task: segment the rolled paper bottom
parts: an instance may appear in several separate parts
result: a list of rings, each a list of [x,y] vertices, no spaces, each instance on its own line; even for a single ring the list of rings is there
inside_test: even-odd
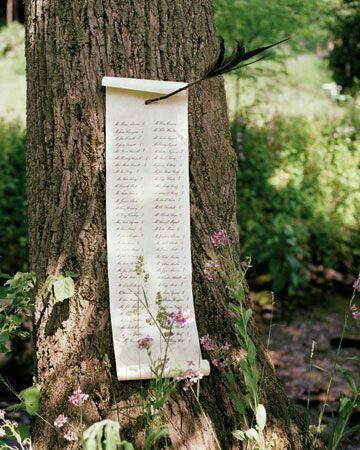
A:
[[[151,370],[148,364],[143,364],[139,365],[136,365],[124,367],[118,367],[117,372],[117,376],[118,380],[123,381],[139,380],[150,379],[155,379],[155,374]],[[163,374],[163,378],[173,378],[180,375],[184,373],[189,369],[189,365],[185,363],[180,365],[176,367],[171,367],[165,370]],[[200,369],[204,376],[208,376],[210,373],[210,365],[208,360],[202,360],[199,367],[198,363],[193,365],[195,366],[191,366],[195,371]]]

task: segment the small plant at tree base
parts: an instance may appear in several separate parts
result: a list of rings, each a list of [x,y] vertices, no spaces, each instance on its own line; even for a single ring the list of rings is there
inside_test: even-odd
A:
[[[328,446],[328,450],[335,450],[339,445],[341,441],[346,435],[354,433],[360,430],[360,423],[346,430],[347,425],[353,412],[360,407],[360,400],[359,398],[360,390],[352,376],[347,372],[343,370],[343,374],[351,389],[352,393],[352,397],[349,397],[344,394],[341,394],[337,420],[336,418],[332,425]]]
[[[135,450],[132,444],[126,441],[122,441],[120,437],[120,426],[118,422],[106,419],[102,421],[94,423],[83,433],[82,442],[82,450],[117,450],[120,448],[124,450]]]
[[[35,274],[31,272],[27,273],[17,272],[12,278],[5,275],[2,276],[8,278],[4,286],[0,288],[0,297],[1,301],[0,308],[0,353],[7,353],[11,351],[8,345],[11,338],[15,336],[25,340],[29,335],[29,332],[24,328],[23,324],[24,320],[32,318],[34,297],[33,292],[36,280]]]
[[[29,331],[27,331],[23,324],[26,319],[32,319],[34,302],[34,290],[36,282],[36,275],[32,272],[24,273],[18,272],[12,277],[2,274],[2,278],[8,278],[3,287],[0,288],[0,353],[6,353],[10,352],[9,344],[11,337],[18,337],[25,340],[29,335]],[[50,296],[56,303],[72,297],[75,293],[75,285],[73,279],[77,277],[77,274],[70,272],[66,272],[65,276],[61,275],[49,275],[45,281],[41,289],[43,293],[48,292]]]
[[[29,438],[23,438],[18,428],[18,422],[10,420],[5,418],[6,410],[0,410],[0,450],[19,450],[17,449],[26,450],[32,450],[31,439]],[[11,445],[2,439],[7,439],[16,443]]]
[[[360,406],[359,399],[359,388],[350,373],[338,366],[337,362],[339,358],[342,347],[342,343],[344,338],[350,314],[354,320],[359,320],[358,307],[354,302],[360,290],[360,273],[353,285],[353,293],[350,299],[349,305],[345,312],[344,322],[341,335],[335,357],[335,361],[329,374],[329,379],[324,402],[320,410],[317,426],[315,428],[314,437],[311,445],[311,449],[316,448],[317,442],[320,434],[323,430],[322,422],[326,407],[328,406],[328,401],[331,388],[333,384],[335,372],[339,369],[342,373],[352,392],[352,399],[342,393],[340,400],[339,414],[337,419],[333,421],[331,429],[328,449],[335,450],[341,441],[346,435],[354,432],[360,429],[359,425],[346,430],[350,417],[354,410]],[[324,370],[320,366],[319,369]]]
[[[143,400],[144,416],[146,427],[144,449],[152,449],[161,438],[166,438],[168,431],[165,418],[164,409],[166,403],[175,391],[180,381],[185,381],[183,388],[185,390],[191,389],[203,376],[202,372],[194,366],[192,361],[187,362],[189,365],[188,370],[173,378],[169,377],[167,364],[169,360],[169,354],[171,351],[171,345],[175,328],[183,328],[194,320],[190,315],[189,310],[183,310],[182,307],[176,307],[175,310],[169,312],[163,304],[163,298],[159,291],[156,296],[156,304],[159,308],[155,317],[150,309],[145,286],[149,278],[144,268],[144,261],[143,257],[139,257],[136,266],[135,271],[139,279],[138,284],[139,288],[137,292],[133,292],[137,299],[139,304],[146,310],[149,315],[147,322],[151,325],[155,325],[160,334],[160,338],[164,345],[164,350],[158,358],[154,358],[152,351],[153,339],[149,335],[137,338],[136,347],[147,352],[150,367],[153,377],[150,381],[150,385],[148,389],[141,388],[141,396]]]
[[[209,238],[217,251],[216,260],[206,264],[204,276],[210,281],[214,280],[217,273],[227,280],[227,289],[231,300],[230,307],[235,314],[233,318],[234,328],[240,348],[238,355],[238,363],[245,387],[247,391],[245,395],[241,392],[238,377],[232,369],[229,359],[224,354],[224,346],[218,346],[207,336],[200,338],[203,348],[213,353],[215,350],[215,356],[212,360],[213,364],[221,368],[231,388],[229,395],[238,413],[243,417],[245,425],[249,428],[245,431],[236,430],[232,434],[239,440],[248,441],[252,448],[258,448],[264,450],[271,447],[265,443],[264,430],[266,423],[266,409],[260,402],[260,372],[256,361],[257,353],[255,345],[248,332],[248,326],[253,313],[252,308],[246,308],[244,304],[245,297],[244,282],[247,271],[251,266],[251,259],[246,259],[240,263],[240,267],[237,267],[226,231],[222,230],[213,233]],[[249,427],[246,412],[247,408],[251,410],[256,422],[255,427]],[[209,267],[211,267],[211,272],[209,277]]]

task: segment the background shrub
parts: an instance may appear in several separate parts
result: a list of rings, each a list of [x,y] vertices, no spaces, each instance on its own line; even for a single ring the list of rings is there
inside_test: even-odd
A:
[[[358,171],[360,152],[356,116],[351,112],[339,121],[327,122],[319,120],[310,121],[303,117],[292,117],[277,116],[262,125],[246,122],[244,118],[236,119],[231,127],[239,161],[238,182],[238,215],[243,256],[248,255],[252,257],[256,272],[270,275],[273,291],[278,292],[285,290],[292,295],[307,283],[309,268],[315,265],[343,272],[352,271],[359,262],[359,251],[355,248],[359,240],[360,208],[360,195]]]
[[[27,244],[26,203],[25,152],[25,132],[22,125],[18,122],[11,122],[7,123],[2,119],[0,119],[0,219],[0,272],[12,273],[18,270],[26,270],[28,253]]]
[[[334,13],[333,35],[334,41],[334,48],[330,55],[330,66],[333,73],[334,80],[340,85],[346,88],[350,88],[354,92],[359,90],[360,86],[360,48],[359,44],[360,36],[360,0],[343,0],[341,9],[336,9]]]
[[[24,44],[25,32],[24,27],[20,24],[16,22],[7,27],[0,28],[0,57],[8,54],[17,52],[19,50],[23,51]]]

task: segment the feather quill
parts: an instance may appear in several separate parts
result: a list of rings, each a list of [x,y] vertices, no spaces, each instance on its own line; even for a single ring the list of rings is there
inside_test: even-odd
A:
[[[184,90],[188,89],[192,86],[201,82],[204,80],[213,78],[242,68],[260,61],[267,56],[263,56],[253,61],[243,64],[242,63],[265,51],[282,43],[288,40],[289,38],[284,39],[272,44],[254,49],[246,52],[245,45],[241,42],[237,42],[236,48],[228,58],[225,58],[225,45],[224,40],[221,36],[220,41],[220,47],[217,59],[202,77],[171,93],[155,98],[146,100],[144,104],[148,104],[166,99]]]

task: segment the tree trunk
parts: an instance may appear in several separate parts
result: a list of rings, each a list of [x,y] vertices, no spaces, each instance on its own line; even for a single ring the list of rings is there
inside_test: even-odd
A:
[[[42,391],[41,414],[51,423],[60,412],[72,415],[67,399],[73,389],[80,385],[92,396],[87,404],[84,420],[86,425],[106,417],[117,418],[113,411],[116,405],[133,404],[139,391],[139,382],[118,382],[108,367],[106,354],[113,362],[113,355],[109,316],[105,230],[105,197],[104,92],[101,82],[103,75],[191,82],[203,74],[216,55],[217,43],[212,2],[208,0],[111,0],[107,1],[29,0],[26,4],[27,22],[27,95],[29,223],[31,268],[38,274],[40,287],[47,274],[58,274],[70,269],[80,274],[75,297],[55,306],[38,291],[35,310],[36,377]],[[191,89],[189,103],[190,145],[191,221],[193,266],[193,287],[197,322],[200,335],[209,334],[223,341],[235,342],[228,312],[224,284],[212,284],[203,280],[204,261],[213,253],[208,234],[223,227],[227,230],[237,252],[238,242],[236,218],[236,156],[231,146],[223,80],[218,78]],[[239,445],[232,440],[231,432],[238,422],[227,393],[227,386],[219,371],[215,370],[202,382],[200,397],[205,413],[201,414],[190,394],[178,391],[166,410],[170,428],[169,438],[174,449],[215,449],[214,433],[225,450]],[[270,427],[284,443],[284,448],[301,449],[299,429],[283,390],[268,362],[256,331],[252,325],[253,340],[257,343],[260,363],[266,362],[264,400],[269,415]],[[33,430],[37,449],[70,448],[57,431],[38,420]],[[120,416],[122,435],[132,440],[141,448],[141,422]]]
[[[8,26],[12,24],[13,23],[14,13],[14,7],[13,0],[7,0],[6,5],[6,25]]]

